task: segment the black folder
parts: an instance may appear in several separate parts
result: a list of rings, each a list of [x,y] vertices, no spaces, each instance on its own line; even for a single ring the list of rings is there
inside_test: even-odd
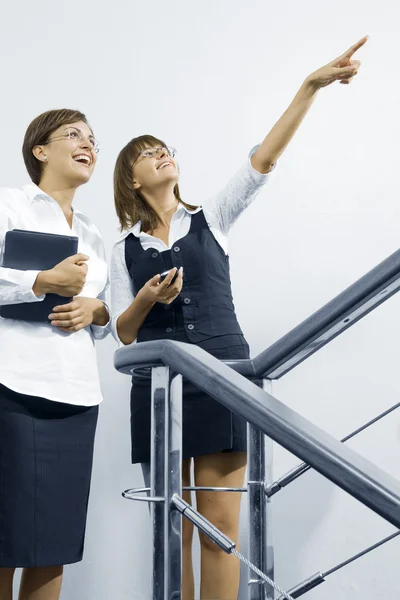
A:
[[[6,233],[3,262],[2,267],[21,270],[49,270],[64,259],[77,253],[78,249],[78,238],[74,236],[59,235],[26,230],[14,229]],[[72,298],[60,296],[56,294],[47,294],[42,301],[5,305],[0,306],[0,317],[29,321],[50,322],[48,316],[55,306],[71,302]]]

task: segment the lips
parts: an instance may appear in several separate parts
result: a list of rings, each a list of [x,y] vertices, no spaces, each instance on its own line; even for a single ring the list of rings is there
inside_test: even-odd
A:
[[[157,170],[159,170],[166,167],[167,166],[174,166],[172,162],[173,161],[168,160],[164,160],[166,161],[162,161],[157,167]]]
[[[79,154],[72,157],[75,161],[90,167],[92,163],[92,159],[89,155],[82,153]]]

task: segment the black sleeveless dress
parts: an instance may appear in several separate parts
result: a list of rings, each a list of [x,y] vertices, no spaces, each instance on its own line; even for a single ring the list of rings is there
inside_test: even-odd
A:
[[[125,257],[128,270],[132,279],[135,293],[154,275],[175,267],[183,266],[184,275],[182,291],[175,301],[169,305],[158,303],[153,307],[138,333],[137,342],[161,339],[168,339],[195,344],[221,360],[249,358],[249,347],[238,324],[233,304],[229,271],[229,260],[209,229],[202,210],[192,215],[190,229],[187,235],[176,242],[171,249],[161,252],[153,248],[144,250],[138,237],[131,234],[125,239]],[[193,457],[225,451],[245,451],[247,446],[246,433],[246,422],[190,383],[184,379],[183,384],[183,458]],[[151,378],[141,373],[132,376],[131,408],[132,463],[148,462],[150,458],[151,406]]]

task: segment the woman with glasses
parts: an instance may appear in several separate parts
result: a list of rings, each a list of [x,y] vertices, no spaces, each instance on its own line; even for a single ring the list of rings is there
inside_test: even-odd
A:
[[[232,298],[227,249],[227,235],[234,222],[254,199],[307,113],[319,89],[337,81],[348,85],[357,73],[360,63],[351,57],[366,41],[365,37],[337,59],[308,76],[288,109],[261,144],[250,153],[249,159],[207,209],[190,205],[181,199],[178,183],[179,174],[174,150],[157,138],[147,135],[132,139],[119,153],[114,172],[115,205],[123,234],[112,250],[111,277],[114,334],[122,344],[167,339],[196,344],[221,360],[249,358],[249,348],[236,317]],[[189,486],[192,459],[196,486],[239,488],[243,486],[246,463],[246,422],[185,380],[183,390],[183,486]],[[201,599],[237,599],[239,584],[239,562],[222,551],[201,533]],[[142,464],[145,480],[149,486],[150,437],[150,379],[136,373],[132,379],[131,399],[132,462]],[[240,501],[240,494],[199,491],[196,498],[198,511],[237,543]],[[183,553],[183,600],[194,600],[194,585],[191,551],[193,528],[184,518],[182,535]],[[190,503],[190,493],[184,492],[185,499]],[[165,279],[160,276],[167,271]]]
[[[101,395],[94,342],[108,334],[109,315],[104,301],[107,282],[107,266],[102,238],[98,230],[87,217],[72,205],[78,187],[89,181],[96,163],[98,146],[84,114],[76,110],[51,110],[37,117],[27,128],[23,145],[23,158],[32,182],[19,189],[1,188],[0,193],[0,306],[40,302],[50,293],[74,300],[54,307],[46,321],[38,322],[27,320],[0,318],[0,600],[11,600],[15,567],[23,568],[18,600],[58,600],[64,565],[82,560],[92,464],[94,438]],[[18,229],[78,237],[78,253],[43,271],[10,269],[2,266],[7,231]]]

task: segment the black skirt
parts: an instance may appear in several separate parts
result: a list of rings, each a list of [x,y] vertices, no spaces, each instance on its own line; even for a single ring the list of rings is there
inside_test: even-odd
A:
[[[99,407],[84,407],[55,402],[37,397],[19,394],[0,384],[0,567],[41,567],[74,563],[82,560],[93,455],[94,438]]]
[[[247,427],[245,421],[189,382],[183,379],[183,429],[182,458],[188,458],[226,451],[247,451]],[[151,381],[149,377],[139,376],[134,375],[132,379],[131,398],[131,421],[132,463],[146,462],[150,461],[151,399]],[[249,347],[243,335],[232,334],[209,339],[197,345],[205,350],[220,360],[241,359],[249,359]],[[190,343],[183,329],[174,338],[175,340]]]

